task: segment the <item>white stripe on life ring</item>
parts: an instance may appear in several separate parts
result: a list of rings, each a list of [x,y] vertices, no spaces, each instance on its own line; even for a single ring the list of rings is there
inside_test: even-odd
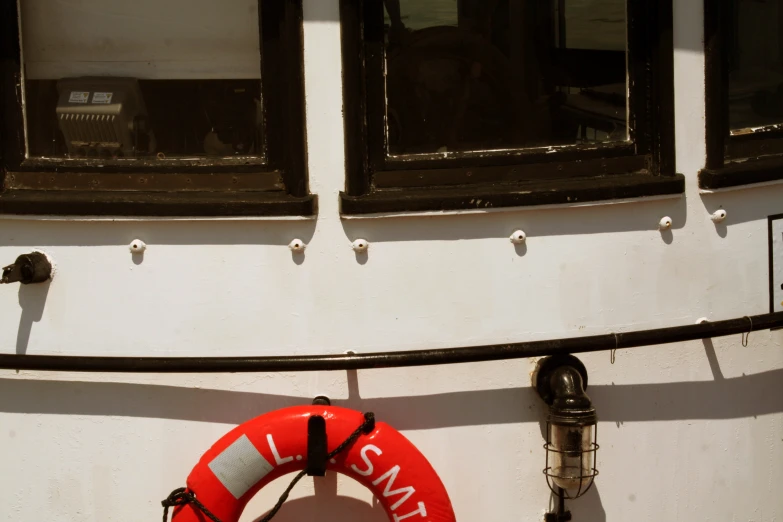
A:
[[[225,488],[238,500],[242,496],[274,469],[274,466],[267,461],[255,447],[246,435],[242,435],[211,461],[208,466]]]

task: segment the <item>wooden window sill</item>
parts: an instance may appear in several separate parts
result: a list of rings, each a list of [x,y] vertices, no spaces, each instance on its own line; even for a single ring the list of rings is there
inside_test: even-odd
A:
[[[367,195],[355,196],[341,193],[341,215],[357,215],[398,212],[446,211],[459,210],[481,210],[497,208],[581,203],[608,200],[636,198],[685,193],[684,175],[679,174],[672,176],[652,176],[647,173],[563,180],[532,181],[527,183],[501,184],[487,184],[441,188],[416,188],[376,190]]]
[[[705,168],[699,172],[699,188],[708,190],[734,187],[783,180],[783,158],[776,157],[774,158],[730,163],[723,167],[714,169]]]
[[[280,191],[221,191],[201,192],[193,191],[171,192],[50,190],[25,190],[19,189],[0,192],[0,215],[118,216],[129,217],[209,217],[232,216],[260,217],[313,216],[317,213],[317,196],[295,197]]]

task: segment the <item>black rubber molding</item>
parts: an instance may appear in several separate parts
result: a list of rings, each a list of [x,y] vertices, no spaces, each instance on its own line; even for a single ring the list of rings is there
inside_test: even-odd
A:
[[[783,328],[783,311],[727,320],[682,326],[581,337],[481,346],[427,350],[354,354],[258,357],[100,357],[0,354],[0,369],[83,372],[148,373],[219,373],[309,371],[327,371],[437,365],[526,358],[562,354],[571,354],[649,346],[746,333],[754,331]]]

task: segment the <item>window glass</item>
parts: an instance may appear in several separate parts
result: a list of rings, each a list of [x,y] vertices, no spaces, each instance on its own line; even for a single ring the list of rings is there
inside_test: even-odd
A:
[[[386,115],[389,153],[395,155],[476,150],[490,150],[628,140],[625,0],[384,0],[386,29]]]
[[[751,128],[783,123],[783,32],[780,27],[783,22],[783,0],[733,0],[732,5],[734,16],[730,17],[730,32],[733,36],[729,43],[729,121],[733,134],[749,132]]]
[[[98,158],[105,160],[149,159],[156,161],[184,158],[256,158],[263,157],[258,0],[83,0],[66,2],[46,0],[19,0],[24,83],[27,157]]]
[[[624,51],[626,47],[626,6],[624,1],[602,0],[560,0],[556,8],[558,12],[563,12],[565,16],[564,20],[566,40],[565,44],[568,48]]]

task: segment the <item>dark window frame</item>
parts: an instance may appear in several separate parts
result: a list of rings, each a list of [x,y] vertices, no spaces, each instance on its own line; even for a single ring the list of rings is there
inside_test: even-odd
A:
[[[153,160],[137,159],[125,165],[109,164],[100,167],[98,162],[25,158],[24,118],[21,94],[21,61],[17,1],[6,1],[0,5],[0,164],[2,171],[2,190],[0,194],[0,214],[49,215],[196,216],[313,216],[317,211],[317,197],[309,193],[307,168],[304,93],[302,2],[298,0],[259,0],[259,23],[262,72],[261,77],[264,117],[264,161],[234,162],[230,160],[179,160],[162,167]]]
[[[608,200],[684,193],[684,176],[675,173],[672,4],[653,0],[628,0],[628,75],[636,80],[632,85],[644,84],[645,88],[631,88],[630,141],[599,146],[566,146],[553,153],[545,148],[489,153],[449,153],[448,158],[436,153],[427,157],[389,158],[385,152],[384,108],[379,108],[384,96],[383,55],[382,4],[380,0],[340,0],[342,31],[345,140],[346,150],[346,190],[341,193],[341,211],[344,215],[416,211],[462,210]]]
[[[732,32],[730,25],[735,14],[731,12],[731,3],[726,0],[704,0],[705,83],[706,166],[699,172],[699,188],[709,190],[727,188],[779,180],[783,180],[783,124],[765,127],[754,133],[731,136],[729,118],[729,51],[728,40]]]

